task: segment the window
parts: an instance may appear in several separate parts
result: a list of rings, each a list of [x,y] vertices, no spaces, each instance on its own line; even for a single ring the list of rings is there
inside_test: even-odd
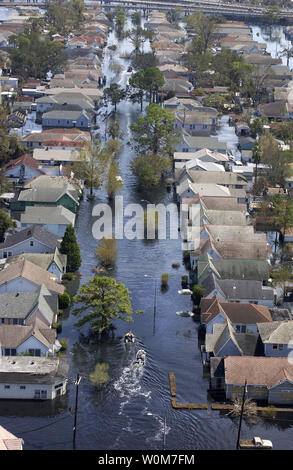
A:
[[[279,350],[283,350],[283,344],[279,344]]]
[[[40,397],[40,390],[35,390],[34,393],[34,397],[35,399],[39,399]]]
[[[41,355],[41,350],[39,349],[29,349],[28,351],[31,356],[35,356],[40,357]]]
[[[246,325],[242,325],[241,328],[241,333],[245,333],[246,331]]]
[[[41,397],[42,399],[46,399],[47,397],[47,391],[46,390],[42,390],[41,393]]]
[[[4,389],[10,389],[10,385],[4,385]]]
[[[22,390],[26,389],[26,386],[22,385],[20,385],[20,389]]]
[[[7,258],[7,252],[4,252],[3,254],[3,258]]]
[[[278,345],[277,344],[273,344],[273,349],[277,349],[278,347]]]
[[[30,242],[30,246],[34,246],[34,241],[32,239]]]

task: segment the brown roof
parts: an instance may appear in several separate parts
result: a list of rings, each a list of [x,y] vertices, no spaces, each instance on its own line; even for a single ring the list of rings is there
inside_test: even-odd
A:
[[[32,263],[27,260],[22,260],[22,261],[10,264],[3,269],[0,273],[0,286],[13,280],[22,277],[35,284],[38,285],[44,284],[48,290],[59,294],[64,293],[64,286],[57,283],[57,276],[39,267]]]
[[[272,357],[230,356],[224,359],[225,379],[226,384],[238,384],[236,385],[244,384],[246,379],[248,385],[264,385],[271,388],[280,384],[287,380],[293,383],[293,365],[288,361],[288,357]]]
[[[56,330],[53,328],[44,328],[44,324],[40,320],[36,320],[33,324],[25,326],[23,325],[12,325],[4,324],[0,325],[0,343],[2,347],[7,348],[16,348],[32,336],[33,336],[43,344],[49,348],[51,344],[54,344],[56,340]]]
[[[22,164],[27,166],[33,169],[38,171],[40,174],[44,174],[43,173],[39,168],[39,162],[36,161],[32,156],[28,154],[25,154],[20,157],[16,159],[9,161],[4,167],[6,171],[14,168]]]
[[[267,307],[250,303],[223,302],[217,296],[212,298],[201,298],[201,309],[202,319],[204,323],[208,323],[216,317],[220,312],[233,323],[253,324],[272,321],[271,313]]]

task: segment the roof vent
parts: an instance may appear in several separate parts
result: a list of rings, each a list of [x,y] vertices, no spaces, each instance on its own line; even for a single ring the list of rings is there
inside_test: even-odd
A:
[[[30,365],[34,365],[35,363],[36,362],[32,361],[31,360]]]

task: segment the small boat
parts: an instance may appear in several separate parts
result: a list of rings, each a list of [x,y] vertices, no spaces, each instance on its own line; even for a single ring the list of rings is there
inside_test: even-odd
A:
[[[193,317],[194,315],[194,313],[190,311],[179,311],[175,313],[178,315],[184,317]]]
[[[135,367],[139,367],[143,365],[145,365],[146,361],[146,352],[143,350],[139,350],[136,355],[136,360],[134,365]]]
[[[135,342],[135,338],[134,334],[130,331],[129,332],[125,334],[124,338],[124,342],[127,343],[133,343]]]

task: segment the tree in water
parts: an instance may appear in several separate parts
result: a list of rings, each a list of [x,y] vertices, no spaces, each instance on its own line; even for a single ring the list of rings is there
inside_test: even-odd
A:
[[[110,329],[113,320],[119,319],[128,322],[133,322],[133,312],[131,304],[131,299],[129,291],[123,283],[118,282],[113,278],[105,276],[94,276],[87,284],[83,284],[78,293],[73,299],[74,303],[80,303],[84,305],[72,311],[74,315],[84,314],[82,318],[77,322],[76,326],[81,327],[88,323],[92,332],[101,333]],[[136,310],[135,314],[142,313]]]
[[[107,168],[112,157],[112,155],[109,151],[108,147],[101,148],[101,142],[97,141],[93,141],[86,146],[85,148],[78,151],[79,155],[73,165],[73,171],[76,178],[83,180],[86,188],[90,190],[89,198],[92,199],[94,195],[93,191],[101,186],[105,177]]]

